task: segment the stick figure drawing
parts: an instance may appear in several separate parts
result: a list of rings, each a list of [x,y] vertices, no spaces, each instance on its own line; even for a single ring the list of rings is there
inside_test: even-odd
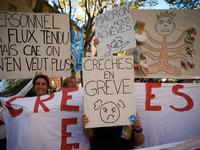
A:
[[[117,37],[115,38],[114,38],[112,42],[110,43],[112,44],[107,44],[107,46],[110,51],[106,52],[107,53],[103,56],[108,56],[112,53],[110,52],[117,52],[115,53],[123,51],[123,48],[127,46],[126,45],[130,43],[129,41],[124,42],[122,39],[122,37]]]
[[[161,48],[155,48],[146,43],[142,43],[143,46],[149,50],[149,51],[144,52],[143,55],[148,56],[150,59],[155,60],[155,63],[148,66],[149,72],[151,73],[155,73],[161,71],[163,71],[170,74],[174,76],[179,76],[181,75],[181,71],[176,67],[171,64],[168,63],[169,60],[176,59],[181,58],[179,59],[187,60],[187,57],[181,53],[178,53],[185,49],[187,47],[193,46],[192,45],[192,44],[188,42],[184,42],[182,45],[178,45],[179,42],[184,40],[184,38],[187,34],[187,31],[183,32],[181,36],[175,41],[173,42],[169,42],[167,41],[167,37],[172,34],[176,27],[174,20],[176,13],[170,12],[169,14],[167,10],[164,14],[162,11],[159,15],[157,13],[157,21],[154,27],[154,29],[157,33],[163,37],[163,42],[157,41],[151,37],[147,30],[144,30],[144,31],[147,36],[149,41],[161,46]],[[160,55],[156,56],[151,53],[150,52],[150,51],[155,52],[160,52]],[[172,55],[170,52],[176,52],[176,54]],[[175,48],[168,48],[172,46],[173,46],[174,44]]]

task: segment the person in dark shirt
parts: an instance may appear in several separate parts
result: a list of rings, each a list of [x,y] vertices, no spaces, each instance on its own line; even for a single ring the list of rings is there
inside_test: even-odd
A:
[[[121,126],[106,127],[94,128],[86,128],[84,127],[83,132],[86,137],[90,139],[93,139],[93,144],[92,142],[91,150],[109,150],[113,149],[114,150],[118,150],[133,149],[135,144],[136,147],[144,143],[145,138],[142,131],[142,124],[139,119],[137,113],[137,118],[138,119],[134,120],[133,125]],[[89,117],[88,119],[87,115],[83,115],[82,120],[84,126],[89,122]],[[123,136],[123,131],[129,131],[130,132],[130,136],[128,137]],[[126,128],[128,128],[130,129],[126,130]]]

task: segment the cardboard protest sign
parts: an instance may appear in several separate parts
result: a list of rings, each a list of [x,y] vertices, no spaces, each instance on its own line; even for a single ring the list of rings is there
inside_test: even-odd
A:
[[[100,42],[97,46],[97,56],[108,56],[114,53],[117,53],[126,50],[136,47],[136,43],[134,33],[133,26],[132,22],[131,11],[128,4],[126,4],[119,7],[108,12],[102,14],[95,17],[95,33],[96,39],[97,37]]]
[[[135,104],[135,96],[134,81],[133,56],[106,56],[108,57],[103,57],[83,58],[83,76],[84,98],[84,113],[88,116],[90,121],[87,125],[86,128],[95,127],[109,126],[126,125],[132,124],[132,123],[136,116],[135,115],[136,111]]]
[[[70,53],[70,45],[69,22],[69,16],[64,14],[50,14],[11,12],[0,12],[0,65],[1,79],[31,78],[34,76],[36,71],[39,71],[44,73],[51,77],[55,77],[68,76],[71,74],[70,67],[71,62]]]
[[[139,31],[144,31],[136,36],[135,35],[136,40],[140,43],[135,50],[131,50],[126,53],[128,55],[135,55],[134,61],[137,62],[140,55],[141,54],[147,58],[143,60],[138,61],[146,63],[149,71],[150,72],[146,74],[148,78],[200,78],[200,60],[199,62],[200,53],[199,49],[200,45],[200,29],[198,28],[200,23],[200,10],[131,10],[132,16],[133,24],[138,25],[140,22]],[[145,77],[145,75],[141,73],[139,75],[138,71],[135,71],[135,77]]]

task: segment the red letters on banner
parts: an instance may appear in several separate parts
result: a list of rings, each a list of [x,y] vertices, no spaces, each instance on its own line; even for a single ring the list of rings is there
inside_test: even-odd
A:
[[[146,102],[145,109],[148,111],[161,111],[161,106],[151,106],[151,99],[154,99],[155,98],[155,94],[151,94],[153,86],[154,87],[161,87],[161,83],[159,82],[146,82]],[[185,87],[182,85],[176,85],[172,87],[172,92],[176,95],[177,95],[181,96],[185,98],[188,104],[188,105],[183,108],[176,108],[172,105],[170,105],[171,108],[177,111],[183,112],[181,111],[187,111],[191,109],[192,109],[192,108],[194,104],[193,105],[193,100],[187,95],[183,93],[179,92],[178,93],[178,89]]]
[[[67,132],[67,125],[73,124],[77,124],[77,118],[71,118],[67,119],[62,119],[62,135],[61,146],[61,150],[69,150],[73,149],[73,145],[75,149],[79,148],[79,143],[67,144],[68,143],[67,141],[67,137],[71,137],[71,132]]]
[[[74,146],[75,149],[79,148],[79,143],[66,144],[68,143],[67,141],[67,137],[71,137],[71,133],[67,133],[67,125],[73,124],[77,124],[77,118],[70,118],[68,119],[62,119],[62,135],[61,146],[61,150],[69,150],[73,149]],[[79,106],[75,106],[67,105],[67,101],[71,99],[72,99],[72,95],[68,95],[69,92],[77,91],[78,90],[78,86],[77,88],[72,88],[68,89],[70,88],[64,89],[62,91],[62,97],[60,110],[63,111],[79,111]]]
[[[41,96],[38,96],[35,103],[34,109],[34,113],[37,113],[38,111],[39,105],[41,105],[41,106],[44,110],[46,112],[50,111],[48,108],[43,102],[51,100],[55,95],[53,93],[48,95],[50,96],[46,99],[41,100]]]
[[[11,102],[15,101],[17,98],[24,98],[26,97],[18,96],[20,97],[15,97],[10,99],[10,100],[7,101],[5,106],[7,107],[9,112],[11,116],[11,117],[15,117],[19,115],[23,112],[23,108],[21,108],[17,110],[16,110],[12,107]]]
[[[60,110],[63,111],[79,111],[79,106],[73,106],[67,105],[67,100],[73,99],[72,98],[72,96],[67,94],[70,92],[77,91],[78,90],[78,86],[77,88],[66,88],[62,90],[62,97],[61,106]]]
[[[146,108],[145,109],[149,111],[161,111],[161,106],[151,106],[151,99],[154,99],[155,97],[155,95],[153,94],[151,94],[152,88],[155,87],[161,87],[161,83],[160,82],[156,82],[150,83],[152,82],[146,82],[146,106],[145,104]]]
[[[67,132],[67,126],[73,124],[77,124],[77,118],[69,118],[65,119],[62,119],[62,132],[61,130],[62,135],[61,146],[61,150],[69,150],[73,148],[77,149],[78,147],[79,149],[79,143],[75,143],[67,144],[67,137],[71,137],[72,136],[70,132]],[[67,105],[67,101],[71,99],[72,99],[72,95],[67,95],[70,93],[68,92],[73,92],[78,90],[78,88],[71,88],[66,89],[63,89],[62,92],[62,98],[60,106],[60,111],[79,111],[79,106],[75,106]],[[47,112],[51,110],[43,103],[50,100],[54,98],[55,94],[53,94],[53,93],[48,95],[49,97],[45,99],[41,99],[41,96],[38,96],[36,99],[36,100],[33,112],[36,113],[38,113],[39,105],[43,108],[45,112]],[[15,97],[13,98],[12,98],[6,102],[6,106],[8,109],[11,116],[11,117],[15,117],[19,115],[23,112],[23,108],[18,109],[16,110],[12,107],[11,102],[15,101],[18,98],[26,98],[24,97]]]
[[[183,93],[179,92],[178,93],[178,89],[185,87],[182,85],[176,85],[172,88],[172,92],[176,95],[177,95],[181,96],[185,98],[188,104],[186,107],[182,108],[175,108],[174,106],[170,105],[171,108],[177,111],[181,111],[179,112],[183,111],[188,111],[189,110],[193,107],[194,103],[193,105],[193,100],[187,95]]]
[[[79,106],[73,106],[67,105],[67,101],[71,99],[72,99],[72,95],[68,95],[69,92],[77,91],[78,90],[78,86],[77,88],[71,88],[63,89],[62,92],[62,97],[60,109],[62,111],[79,111]],[[55,94],[53,93],[48,95],[50,96],[49,97],[45,99],[41,99],[41,96],[38,96],[36,100],[33,112],[36,113],[38,113],[39,105],[43,108],[45,112],[46,112],[50,111],[48,107],[43,103],[46,101],[48,101],[54,98]],[[15,97],[10,99],[6,102],[6,106],[8,109],[11,116],[11,117],[15,117],[19,115],[23,112],[23,108],[18,109],[16,110],[12,107],[11,102],[15,101],[18,98],[26,98],[21,96],[19,97]]]

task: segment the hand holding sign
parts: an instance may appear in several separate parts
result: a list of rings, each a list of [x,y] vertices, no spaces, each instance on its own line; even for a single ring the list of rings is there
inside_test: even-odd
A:
[[[134,92],[134,73],[133,60],[133,56],[115,56],[111,57],[107,56],[108,57],[103,57],[85,58],[83,59],[84,95],[84,107],[85,113],[90,120],[89,123],[87,119],[82,123],[87,124],[87,128],[95,127],[108,126],[112,126],[132,124],[129,117],[136,113],[135,105]]]

